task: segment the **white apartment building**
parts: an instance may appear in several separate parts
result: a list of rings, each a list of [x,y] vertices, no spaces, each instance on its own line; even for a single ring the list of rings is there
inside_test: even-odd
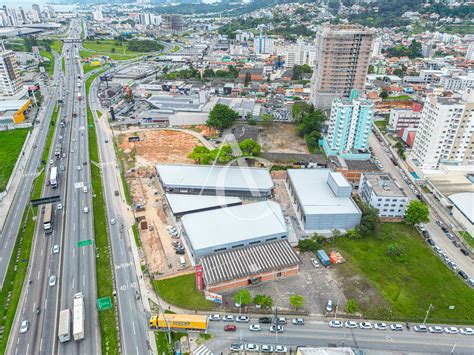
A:
[[[426,99],[410,158],[411,162],[416,166],[423,170],[439,169],[440,164],[453,165],[470,165],[474,164],[474,89],[467,89],[461,96],[449,98],[434,96],[428,96]]]
[[[474,88],[474,72],[471,72],[466,75],[459,75],[458,73],[451,75],[443,75],[440,79],[440,84],[445,90],[454,91],[463,91],[469,88]]]
[[[9,50],[5,50],[3,43],[0,43],[0,96],[13,96],[22,90],[23,83],[22,82],[18,65],[17,60],[13,51]]]
[[[422,107],[419,103],[410,108],[393,108],[390,110],[389,123],[389,130],[395,131],[397,132],[404,128],[417,128],[421,117],[421,113]]]
[[[406,207],[409,201],[409,198],[396,182],[395,182],[390,174],[382,172],[383,173],[362,173],[359,185],[358,194],[364,202],[377,209],[380,217],[393,218],[404,218]]]
[[[256,54],[273,54],[275,50],[275,46],[273,38],[267,35],[262,35],[264,34],[260,33],[259,36],[254,38],[254,50]]]
[[[98,5],[93,12],[93,20],[97,22],[100,22],[104,20],[101,8]]]

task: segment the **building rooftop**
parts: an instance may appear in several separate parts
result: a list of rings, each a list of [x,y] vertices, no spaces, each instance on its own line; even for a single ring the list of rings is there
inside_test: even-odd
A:
[[[225,207],[230,205],[241,204],[241,199],[237,197],[219,196],[199,195],[177,194],[164,194],[172,211],[174,215],[189,213],[194,211],[205,210],[214,208]]]
[[[305,214],[334,214],[361,213],[354,201],[349,197],[336,197],[328,183],[328,176],[331,171],[330,169],[287,169],[288,175],[292,182],[297,196],[303,209]],[[333,173],[341,175],[340,173]]]
[[[203,274],[206,285],[211,285],[222,282],[233,280],[255,274],[275,270],[279,270],[300,264],[300,259],[287,240],[276,241],[222,252],[200,258],[203,269]]]
[[[194,250],[210,248],[231,243],[273,235],[287,235],[287,229],[284,217],[281,208],[277,203],[270,201],[265,201],[238,206],[218,209],[202,212],[188,214],[182,217],[182,223],[188,237]]]
[[[449,198],[452,202],[467,219],[474,225],[474,193],[464,192],[466,193],[459,193],[449,196]]]
[[[0,112],[7,111],[16,111],[20,109],[25,105],[27,104],[29,100],[6,100],[0,102]]]
[[[379,172],[381,173],[363,173],[363,175],[370,184],[373,190],[377,196],[394,197],[408,197],[405,193],[394,181],[392,177],[389,173]]]
[[[444,197],[448,197],[454,194],[466,192],[474,193],[474,183],[468,179],[465,172],[453,172],[455,171],[444,174],[440,174],[426,175],[427,179]]]
[[[241,191],[255,191],[256,193],[263,190],[268,191],[272,189],[274,185],[270,175],[267,169],[263,168],[236,167],[232,166],[212,166],[190,165],[163,165],[159,164],[155,167],[161,180],[166,187],[173,188],[207,189]]]

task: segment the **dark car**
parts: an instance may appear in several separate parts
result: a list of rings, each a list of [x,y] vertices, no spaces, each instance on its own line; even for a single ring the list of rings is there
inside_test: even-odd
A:
[[[175,253],[180,255],[184,255],[185,254],[185,250],[183,249],[178,249],[180,250],[176,250]]]
[[[461,243],[460,245],[459,241],[455,240],[452,241],[453,245],[454,245],[459,248],[461,247]]]
[[[434,246],[435,244],[435,243],[431,238],[427,238],[429,239],[426,239],[427,243],[431,246]]]
[[[459,270],[458,273],[464,280],[467,280],[469,278],[467,274],[462,270]]]
[[[425,238],[429,238],[429,236],[430,236],[428,231],[426,230],[425,230],[422,232]]]
[[[444,226],[441,226],[441,228],[444,233],[448,233],[449,230]]]
[[[272,318],[268,317],[261,317],[258,319],[259,323],[266,324],[271,324],[272,322]]]
[[[462,254],[467,255],[465,256],[469,256],[469,253],[466,249],[462,248],[460,250]]]
[[[225,325],[224,327],[224,331],[236,331],[236,326],[234,325]]]

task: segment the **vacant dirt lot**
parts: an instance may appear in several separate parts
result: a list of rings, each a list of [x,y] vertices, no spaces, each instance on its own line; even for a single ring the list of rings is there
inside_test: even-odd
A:
[[[264,128],[259,131],[259,135],[258,142],[261,146],[263,152],[295,153],[309,153],[306,145],[304,139],[298,136],[296,129],[296,125],[292,124],[275,123],[272,125]]]

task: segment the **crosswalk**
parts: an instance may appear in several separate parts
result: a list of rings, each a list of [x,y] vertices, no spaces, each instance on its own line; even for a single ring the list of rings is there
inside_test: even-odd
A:
[[[213,354],[205,345],[201,345],[191,354],[194,355],[213,355]]]

